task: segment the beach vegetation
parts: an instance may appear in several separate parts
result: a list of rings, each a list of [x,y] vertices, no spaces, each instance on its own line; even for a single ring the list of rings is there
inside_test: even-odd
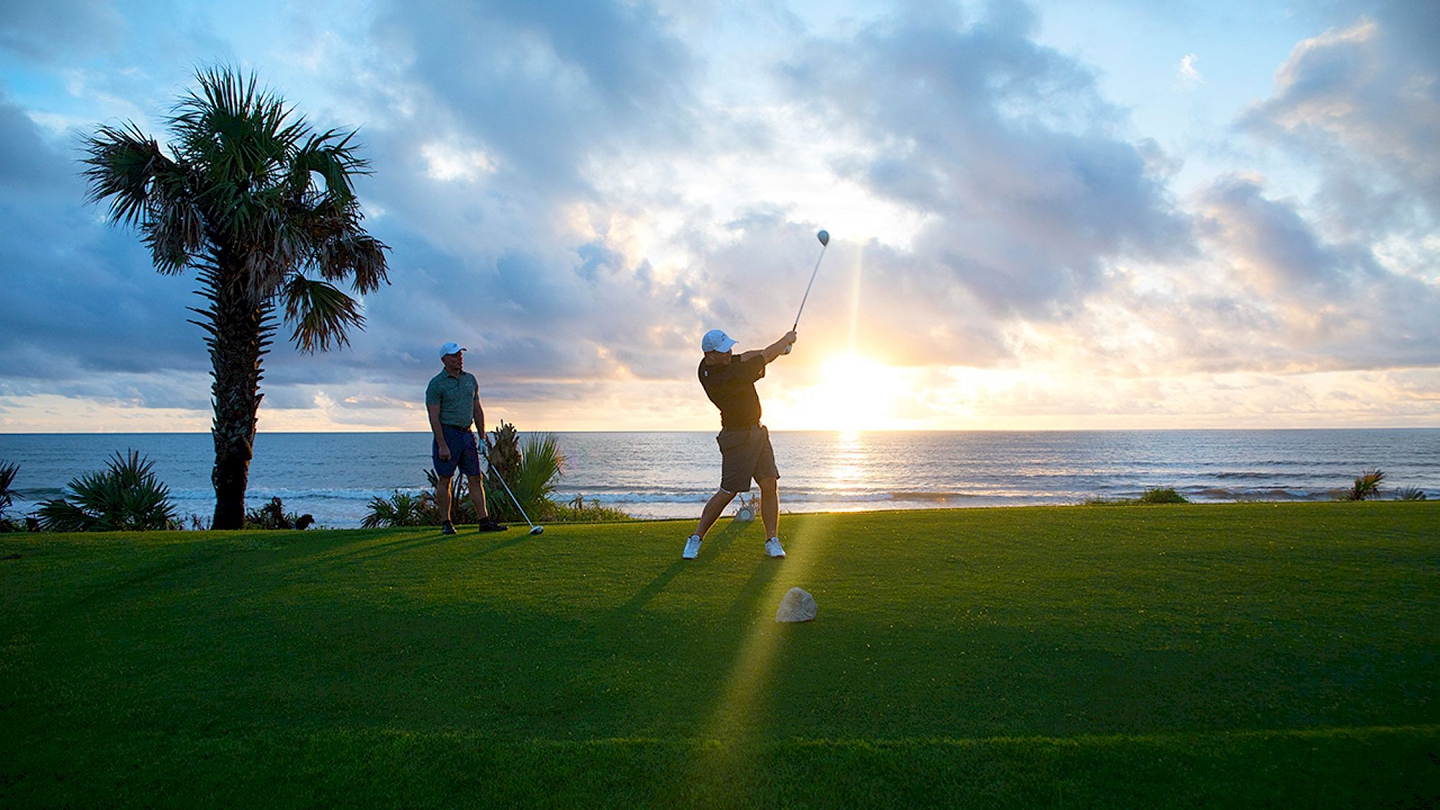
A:
[[[490,434],[489,467],[485,480],[487,504],[492,516],[501,521],[521,521],[522,517],[516,503],[534,521],[553,511],[555,505],[551,496],[562,473],[565,460],[552,433],[531,433],[526,436],[522,447],[518,431],[515,426],[502,420]]]
[[[601,504],[593,500],[587,501],[582,494],[566,502],[562,503],[550,500],[546,509],[537,520],[548,522],[598,522],[635,520],[632,516],[621,510]]]
[[[594,522],[632,519],[626,513],[591,502],[587,504],[581,495],[567,503],[557,502],[553,496],[565,462],[554,434],[530,433],[523,438],[515,426],[502,420],[488,435],[488,468],[482,472],[489,515],[502,522],[519,522],[524,519],[516,505],[517,500],[530,520],[538,522]],[[438,526],[442,521],[434,494],[440,482],[432,468],[424,472],[429,489],[418,494],[396,490],[387,498],[373,497],[368,505],[369,512],[362,522],[362,528],[421,526]],[[456,474],[451,480],[451,519],[456,525],[475,523],[478,517],[469,496],[468,476]]]
[[[0,462],[0,531],[7,532],[18,531],[19,527],[11,518],[8,513],[14,497],[13,486],[20,469],[20,465],[15,463]]]
[[[278,530],[305,530],[314,524],[315,520],[312,514],[298,514],[294,512],[286,512],[281,497],[273,497],[265,505],[247,512],[244,528],[251,529]]]
[[[1189,500],[1175,489],[1168,488],[1151,488],[1146,490],[1139,499],[1140,504],[1178,504],[1189,503]]]
[[[369,512],[362,521],[362,528],[397,527],[406,527],[438,525],[438,520],[434,513],[434,498],[429,491],[418,495],[396,489],[388,498],[373,497],[368,505]],[[452,501],[452,510],[461,504]],[[434,475],[433,470],[427,472],[433,480]],[[432,489],[436,485],[432,482]]]
[[[1361,501],[1378,497],[1380,493],[1380,485],[1385,478],[1385,473],[1378,468],[1366,471],[1360,476],[1355,479],[1352,487],[1345,495],[1343,499],[1351,501]]]
[[[1083,503],[1088,506],[1122,506],[1168,504],[1185,504],[1191,502],[1185,496],[1173,488],[1149,488],[1138,498],[1103,499],[1099,498],[1089,499]]]
[[[1422,501],[1427,499],[1426,492],[1416,487],[1404,487],[1396,490],[1396,499],[1406,501]]]
[[[171,530],[180,528],[181,521],[169,499],[169,488],[157,478],[152,462],[133,449],[124,454],[115,452],[104,471],[83,474],[70,481],[63,497],[42,502],[38,511],[39,526],[45,531],[62,532],[101,532]]]
[[[172,137],[164,148],[132,122],[101,126],[85,139],[85,173],[91,202],[107,203],[110,222],[138,229],[158,271],[170,276],[194,269],[204,305],[192,310],[206,335],[212,369],[215,510],[211,524],[214,529],[240,529],[244,524],[249,467],[253,454],[263,366],[280,318],[290,330],[290,341],[304,354],[347,346],[349,330],[364,328],[359,298],[387,283],[386,247],[361,228],[363,216],[354,191],[355,178],[369,170],[358,154],[353,131],[315,131],[280,96],[259,88],[255,75],[244,76],[230,67],[216,67],[197,72],[199,88],[182,96],[166,121]],[[350,294],[334,285],[347,282]]]

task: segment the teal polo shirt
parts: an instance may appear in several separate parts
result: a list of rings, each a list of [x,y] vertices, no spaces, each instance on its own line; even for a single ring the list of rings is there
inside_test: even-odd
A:
[[[427,384],[425,401],[427,407],[440,405],[439,420],[441,424],[464,429],[468,429],[473,423],[474,405],[478,392],[478,380],[471,374],[463,371],[457,379],[443,370]]]

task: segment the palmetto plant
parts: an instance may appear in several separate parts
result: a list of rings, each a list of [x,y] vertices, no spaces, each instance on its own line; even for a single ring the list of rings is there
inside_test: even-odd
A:
[[[521,448],[518,432],[514,425],[501,421],[495,430],[491,432],[490,469],[485,478],[487,503],[490,513],[499,520],[514,521],[522,519],[511,498],[496,478],[500,476],[528,515],[533,518],[546,513],[552,505],[549,496],[553,493],[565,460],[559,452],[556,438],[550,434],[530,434]]]
[[[0,531],[15,531],[15,526],[7,516],[7,512],[13,501],[13,495],[12,486],[20,468],[18,464],[6,463],[0,463]]]
[[[137,451],[131,450],[125,455],[116,452],[104,472],[88,473],[70,481],[66,497],[43,502],[39,509],[40,526],[48,531],[76,532],[81,531],[142,531],[175,529],[180,525],[174,509],[170,503],[168,487],[159,481],[153,469],[153,463],[142,458]]]
[[[1363,472],[1361,476],[1356,478],[1351,490],[1346,494],[1346,500],[1359,501],[1377,497],[1380,490],[1380,485],[1385,477],[1385,473],[1378,469]]]
[[[394,527],[434,525],[439,522],[435,512],[434,498],[428,494],[415,495],[397,490],[387,499],[376,496],[368,503],[369,513],[362,521],[362,528]]]
[[[483,473],[487,506],[490,516],[501,521],[518,521],[522,519],[510,495],[500,484],[500,475],[532,519],[562,511],[550,498],[563,467],[564,457],[559,453],[557,441],[552,434],[532,434],[527,436],[522,449],[519,432],[513,425],[503,421],[489,435],[491,448],[486,452],[490,467]],[[442,519],[437,508],[434,492],[439,482],[434,470],[426,470],[429,490],[417,496],[396,490],[389,498],[374,497],[368,505],[369,513],[362,521],[362,527],[439,525]],[[467,475],[457,474],[452,477],[451,518],[455,524],[475,523],[477,516],[470,498]],[[602,512],[595,513],[607,517],[613,517]]]
[[[212,361],[215,462],[211,478],[217,496],[212,528],[241,529],[259,403],[263,360],[276,330],[276,312],[280,307],[292,341],[301,352],[312,353],[348,345],[347,330],[364,326],[359,301],[331,283],[345,280],[357,296],[372,292],[387,281],[386,247],[360,228],[363,216],[353,191],[353,177],[366,172],[367,163],[357,155],[352,132],[314,132],[280,97],[258,89],[255,76],[244,78],[228,67],[198,72],[199,89],[181,97],[168,121],[173,137],[165,149],[130,122],[120,127],[102,126],[86,140],[85,174],[92,202],[108,202],[111,222],[138,228],[160,274],[175,275],[194,268],[206,306],[196,309]]]
[[[0,519],[5,513],[13,502],[13,493],[11,488],[19,470],[19,465],[10,463],[0,463]]]

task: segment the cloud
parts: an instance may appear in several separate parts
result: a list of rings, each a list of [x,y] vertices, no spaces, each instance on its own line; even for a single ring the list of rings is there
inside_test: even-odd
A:
[[[999,333],[1009,321],[1071,318],[1105,282],[1106,265],[1123,257],[1161,259],[1185,257],[1194,248],[1186,217],[1178,211],[1161,175],[1152,174],[1154,144],[1125,139],[1125,116],[1099,96],[1092,74],[1075,60],[1033,42],[1035,19],[1022,3],[995,3],[984,17],[967,26],[947,6],[917,6],[866,27],[852,40],[813,40],[787,68],[792,90],[826,125],[853,135],[859,146],[836,158],[835,170],[874,193],[927,216],[908,256],[880,249],[868,254],[866,264],[881,263],[887,281],[870,300],[870,312],[880,310],[886,326],[909,338],[912,362],[984,362],[1001,355]]]
[[[76,144],[54,145],[47,141],[20,108],[0,96],[0,267],[4,267],[4,294],[0,296],[0,319],[7,327],[0,331],[0,385],[10,392],[36,389],[47,382],[91,380],[99,391],[109,385],[95,376],[109,372],[141,373],[198,367],[187,359],[189,352],[202,347],[198,330],[184,323],[192,299],[183,283],[157,276],[137,238],[97,224],[97,210],[86,207]],[[177,342],[186,337],[187,349],[177,352]]]
[[[1177,68],[1180,84],[1184,88],[1192,88],[1204,83],[1204,78],[1196,66],[1199,57],[1193,53],[1183,56]]]
[[[382,8],[374,27],[374,37],[400,56],[395,61],[395,78],[405,90],[403,116],[427,130],[471,140],[500,174],[552,190],[584,190],[583,170],[588,160],[611,150],[671,144],[693,126],[688,80],[694,68],[688,49],[670,33],[665,21],[650,4],[591,0],[567,3],[554,0],[526,3],[431,0],[419,3],[394,3]]]
[[[7,50],[30,59],[45,61],[58,59],[66,55],[115,47],[122,38],[126,27],[124,17],[110,0],[46,0],[46,2],[9,2],[0,4],[0,50]]]
[[[408,427],[441,342],[462,340],[494,413],[603,429],[615,413],[674,428],[714,416],[692,385],[698,335],[718,325],[757,348],[789,328],[817,252],[815,229],[834,234],[801,325],[802,344],[766,394],[802,401],[823,360],[850,347],[945,381],[960,369],[1013,383],[1014,393],[939,394],[915,407],[928,415],[1006,401],[1019,413],[1174,412],[1172,399],[1203,398],[1204,375],[1253,375],[1428,367],[1437,364],[1435,222],[1437,200],[1435,4],[1348,4],[1339,24],[1299,44],[1277,72],[1274,94],[1251,107],[1236,128],[1320,179],[1313,198],[1280,196],[1277,182],[1242,164],[1182,198],[1171,187],[1185,156],[1153,141],[1103,95],[1089,66],[1041,44],[1035,7],[999,0],[972,18],[969,4],[903,3],[872,17],[815,18],[768,3],[702,6],[608,0],[530,3],[386,0],[330,26],[323,7],[256,13],[249,29],[212,10],[182,24],[150,14],[104,29],[111,4],[64,2],[70,21],[41,11],[0,12],[0,42],[28,71],[5,79],[30,95],[0,99],[0,397],[71,397],[160,412],[177,403],[208,409],[208,363],[199,329],[187,323],[194,281],[156,275],[137,234],[100,223],[102,211],[86,206],[74,150],[35,121],[130,118],[163,138],[146,116],[165,111],[195,65],[223,57],[255,68],[319,128],[356,126],[375,173],[357,185],[370,231],[391,246],[391,284],[364,300],[367,326],[343,352],[298,356],[281,336],[266,359],[267,425]],[[67,94],[37,101],[36,85],[64,85]],[[1177,70],[1199,81],[1198,57],[1188,53]]]
[[[1433,44],[1440,35],[1440,14],[1433,3],[1397,3],[1377,7],[1382,16],[1363,18],[1345,27],[1334,28],[1298,44],[1276,74],[1274,95],[1252,107],[1240,121],[1243,130],[1308,161],[1323,173],[1323,185],[1316,202],[1336,225],[1374,236],[1387,231],[1426,232],[1440,224],[1440,155],[1433,146],[1440,141],[1440,61]]]

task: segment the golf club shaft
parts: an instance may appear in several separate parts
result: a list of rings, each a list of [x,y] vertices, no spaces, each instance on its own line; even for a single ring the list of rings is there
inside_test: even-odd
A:
[[[528,517],[519,501],[510,489],[501,474],[495,472],[487,451],[486,456],[487,467],[491,473],[495,473],[495,477],[501,484],[529,526],[533,529],[535,525]]]
[[[818,257],[808,283],[801,303],[791,331],[795,331],[798,327],[798,323],[814,281],[818,273],[818,269],[829,244],[823,244],[822,249]]]

